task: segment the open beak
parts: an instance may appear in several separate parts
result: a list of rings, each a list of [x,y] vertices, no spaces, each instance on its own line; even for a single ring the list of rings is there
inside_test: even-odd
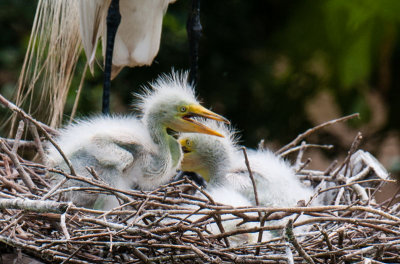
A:
[[[225,137],[223,135],[216,131],[191,118],[195,117],[199,117],[211,119],[229,124],[231,123],[225,118],[207,109],[200,105],[191,105],[189,108],[188,114],[182,117],[185,121],[189,122],[189,124],[190,128],[186,127],[185,132],[193,132],[206,134],[213,135],[221,137]]]

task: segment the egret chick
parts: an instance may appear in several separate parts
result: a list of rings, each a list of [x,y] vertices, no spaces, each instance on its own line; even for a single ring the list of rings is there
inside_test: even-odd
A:
[[[91,177],[85,166],[94,167],[100,178],[107,183],[116,188],[127,190],[133,187],[143,190],[151,190],[169,181],[176,172],[182,157],[181,147],[176,139],[167,131],[205,133],[210,135],[223,136],[192,118],[198,116],[224,122],[229,123],[225,118],[202,107],[196,99],[193,89],[187,82],[187,73],[181,74],[173,73],[169,76],[165,75],[161,76],[138,96],[138,108],[142,114],[138,117],[133,115],[123,116],[103,116],[80,121],[61,130],[56,142],[70,160],[79,176]],[[93,207],[98,195],[89,194],[85,192],[69,191],[66,198],[79,206]],[[47,165],[51,167],[60,167],[67,170],[67,166],[59,153],[52,145],[47,148]],[[77,181],[68,181],[65,186],[72,187],[88,187],[88,185]],[[105,209],[116,205],[114,201],[114,204],[101,206]],[[61,179],[59,175],[54,175],[57,181]]]
[[[181,134],[179,141],[182,146],[184,154],[184,158],[181,165],[182,170],[196,172],[203,176],[208,183],[208,186],[225,186],[229,185],[251,201],[255,206],[255,200],[253,186],[244,159],[243,155],[239,149],[235,137],[235,132],[230,127],[213,122],[208,121],[205,125],[221,133],[224,137],[219,138],[198,134]],[[251,151],[248,156],[250,165],[256,184],[260,205],[275,207],[294,206],[300,200],[308,200],[312,194],[312,190],[302,185],[289,164],[268,150]]]
[[[200,134],[181,134],[179,141],[182,146],[184,157],[181,164],[181,170],[195,172],[203,176],[208,183],[206,190],[218,188],[220,186],[231,190],[230,194],[225,193],[226,199],[231,200],[230,205],[235,206],[236,192],[237,192],[250,201],[251,205],[256,205],[253,187],[245,161],[243,154],[239,149],[235,132],[231,127],[213,122],[208,121],[204,123],[209,127],[221,133],[224,137],[218,138]],[[311,197],[313,193],[312,189],[305,187],[296,176],[293,170],[289,164],[268,150],[250,151],[248,155],[249,162],[258,192],[258,198],[260,206],[275,207],[285,207],[296,206],[299,200],[307,200]],[[272,232],[265,232],[263,237],[264,241],[270,239],[275,234]],[[274,221],[267,223],[270,225],[283,224],[282,221]],[[248,238],[250,242],[254,241],[254,235]],[[297,233],[305,230],[297,228]]]

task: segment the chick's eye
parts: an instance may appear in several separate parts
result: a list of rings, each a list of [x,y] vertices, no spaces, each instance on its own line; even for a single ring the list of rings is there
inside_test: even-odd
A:
[[[191,145],[191,141],[189,140],[190,139],[186,140],[186,146],[190,146]]]
[[[184,106],[181,106],[180,108],[180,112],[186,112],[187,110],[188,109]]]

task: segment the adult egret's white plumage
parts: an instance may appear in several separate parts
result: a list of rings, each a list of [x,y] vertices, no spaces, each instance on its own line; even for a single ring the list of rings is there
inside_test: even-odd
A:
[[[114,50],[112,58],[112,79],[116,76],[124,66],[128,66],[133,67],[137,66],[150,65],[158,52],[160,44],[163,17],[169,4],[177,0],[119,0],[119,11],[121,15],[121,20],[116,33],[114,45]],[[106,23],[107,13],[110,6],[111,0],[79,0],[80,25],[82,40],[85,51],[88,61],[92,68],[94,62],[96,49],[99,38],[102,37],[103,47],[103,56],[105,56],[106,48],[106,36],[107,30]]]
[[[104,73],[103,103],[102,110],[105,114],[109,114],[109,102],[111,81],[120,71],[125,66],[133,67],[137,66],[150,65],[158,52],[160,42],[163,17],[169,4],[176,0],[94,0],[90,1],[84,0],[79,0],[79,5],[81,35],[84,48],[92,71],[98,39],[102,37],[103,43]]]
[[[192,132],[205,133],[218,136],[223,135],[190,118],[197,116],[227,122],[227,120],[201,106],[196,99],[192,87],[186,82],[187,74],[181,74],[174,73],[170,76],[164,75],[151,84],[151,88],[147,88],[139,98],[138,107],[142,114],[140,118],[133,116],[105,116],[88,119],[69,126],[60,131],[60,135],[57,139],[58,144],[72,163],[79,175],[90,177],[85,167],[92,166],[103,180],[112,186],[122,189],[129,189],[133,186],[143,190],[153,189],[169,181],[176,172],[182,157],[181,147],[176,139],[168,133],[169,129],[179,132]],[[67,199],[79,205],[91,207],[97,198],[97,195],[89,195],[83,192],[69,192]],[[53,167],[58,166],[66,169],[66,165],[61,156],[54,147],[50,147],[48,151],[47,164]],[[88,186],[79,182],[72,181],[67,183],[67,186]]]
[[[16,92],[16,104],[21,107],[23,103],[32,98],[32,94],[37,94],[37,91],[41,91],[42,101],[48,101],[49,105],[40,104],[31,106],[32,101],[27,112],[46,113],[45,122],[56,128],[59,125],[64,115],[64,107],[72,79],[76,74],[76,67],[83,46],[91,69],[93,69],[97,45],[101,37],[103,44],[103,55],[108,50],[112,51],[111,42],[114,47],[114,40],[106,41],[107,35],[107,14],[111,2],[119,2],[120,6],[116,12],[121,14],[121,23],[115,23],[112,31],[116,31],[114,52],[111,51],[105,71],[105,99],[102,106],[108,108],[108,92],[110,84],[111,61],[113,65],[112,75],[114,78],[124,66],[138,66],[151,64],[159,49],[163,17],[169,4],[175,0],[40,0],[38,4],[27,51],[18,84],[18,88]],[[84,78],[85,72],[79,74]],[[81,93],[77,92],[77,100]]]
[[[253,187],[245,161],[242,153],[237,146],[233,130],[227,126],[207,121],[206,125],[225,136],[220,138],[215,138],[204,135],[196,134],[191,135],[184,133],[181,135],[179,141],[183,148],[184,156],[181,167],[185,171],[193,171],[203,176],[208,183],[208,186],[224,186],[229,185],[252,201],[255,206],[255,201]],[[249,151],[248,157],[251,169],[257,186],[260,205],[267,206],[294,206],[300,200],[308,200],[312,194],[312,190],[304,186],[295,175],[291,166],[285,161],[268,150],[261,150],[259,151]]]

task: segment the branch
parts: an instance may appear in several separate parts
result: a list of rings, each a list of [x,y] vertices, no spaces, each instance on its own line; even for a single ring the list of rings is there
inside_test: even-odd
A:
[[[292,244],[297,251],[301,257],[303,257],[306,262],[310,264],[315,264],[315,262],[313,260],[307,253],[303,248],[298,242],[293,232],[293,220],[291,219],[289,219],[285,229],[286,235],[286,240]]]
[[[277,151],[277,154],[280,154],[291,148],[295,146],[302,140],[310,135],[316,131],[328,126],[332,125],[336,123],[341,122],[357,117],[359,117],[359,114],[357,113],[350,115],[340,118],[329,121],[310,129],[299,135],[291,142]]]
[[[69,205],[69,203],[62,202],[48,201],[44,201],[25,199],[15,198],[17,199],[0,199],[0,209],[20,209],[29,211],[42,213],[47,212],[58,213],[62,214],[65,213]]]

